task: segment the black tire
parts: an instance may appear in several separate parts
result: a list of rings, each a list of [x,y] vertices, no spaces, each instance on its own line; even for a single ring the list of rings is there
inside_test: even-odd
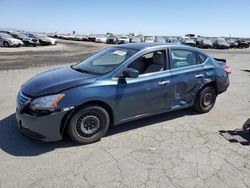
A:
[[[9,43],[6,41],[5,40],[3,44],[4,46],[5,47],[9,47]]]
[[[108,112],[103,108],[99,106],[87,106],[77,110],[73,115],[69,122],[67,129],[67,131],[70,137],[73,141],[78,143],[81,144],[87,144],[92,143],[98,141],[105,135],[108,130],[110,122],[110,118]]]
[[[215,88],[211,86],[208,86],[204,88],[197,94],[194,104],[194,109],[199,112],[202,113],[206,113],[210,111],[213,107],[215,103],[217,95]]]

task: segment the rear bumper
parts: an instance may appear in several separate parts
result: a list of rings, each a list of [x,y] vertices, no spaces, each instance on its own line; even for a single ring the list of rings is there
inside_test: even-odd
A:
[[[61,128],[62,122],[64,115],[68,112],[59,112],[48,115],[42,116],[33,116],[17,111],[16,114],[17,121],[21,132],[25,135],[34,139],[43,141],[47,142],[51,142],[61,140],[62,138]]]
[[[224,77],[223,79],[218,82],[217,83],[218,94],[222,93],[226,91],[230,84],[229,79],[229,77]]]

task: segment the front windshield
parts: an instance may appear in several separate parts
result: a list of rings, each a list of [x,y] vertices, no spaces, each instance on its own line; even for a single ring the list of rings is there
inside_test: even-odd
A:
[[[27,36],[25,36],[25,35],[21,33],[17,33],[16,35],[21,38],[27,38]]]
[[[5,33],[0,33],[0,37],[1,36],[5,38],[11,38],[13,37]]]
[[[125,61],[137,52],[137,50],[129,49],[125,48],[113,47],[114,48],[109,48],[99,52],[76,65],[75,64],[72,68],[80,71],[83,72],[95,74],[105,74],[111,71],[119,65]]]

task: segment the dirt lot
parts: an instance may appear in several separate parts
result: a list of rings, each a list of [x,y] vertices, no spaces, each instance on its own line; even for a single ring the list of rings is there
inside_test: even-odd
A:
[[[79,146],[73,143],[67,138],[62,141],[54,143],[40,143],[20,135],[15,120],[15,97],[21,85],[27,80],[34,75],[55,66],[66,66],[81,59],[94,52],[108,45],[83,42],[60,41],[57,46],[30,48],[0,48],[0,102],[1,106],[0,113],[0,187],[123,187],[235,187],[250,187],[250,146],[247,142],[245,146],[239,143],[231,143],[219,134],[219,130],[233,130],[241,127],[250,116],[250,49],[238,50],[206,50],[211,55],[221,58],[226,58],[232,69],[231,84],[227,92],[219,96],[213,110],[206,114],[198,114],[189,109],[169,113],[125,124],[111,129],[106,137],[94,144]],[[250,135],[248,138],[250,143]]]

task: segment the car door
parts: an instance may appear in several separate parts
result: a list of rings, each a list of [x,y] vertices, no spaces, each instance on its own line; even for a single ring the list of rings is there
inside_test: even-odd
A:
[[[150,65],[150,60],[149,62],[150,58],[146,59],[142,62],[139,61],[144,58],[148,55],[153,53],[158,53],[158,51],[154,51],[139,58],[130,64],[127,68],[132,68],[137,69],[140,73],[139,78],[128,78],[124,81],[118,81],[118,90],[117,88],[118,103],[117,105],[119,109],[120,119],[121,121],[125,121],[131,119],[137,118],[143,116],[145,116],[169,109],[169,100],[170,90],[169,86],[171,81],[171,75],[170,71],[166,67],[166,50],[161,50],[161,53],[163,53],[164,59],[161,70],[157,70],[157,68],[153,68],[153,65]],[[143,63],[142,67],[146,64],[143,70],[139,70],[138,64]],[[158,64],[157,63],[154,57],[151,60],[154,59],[154,63]],[[135,62],[137,64],[135,67]],[[130,66],[133,65],[133,67]]]
[[[202,63],[200,63],[201,61],[200,57],[198,57],[198,52],[187,49],[176,49],[172,48],[171,50],[170,48],[170,68],[172,76],[171,80],[173,88],[173,99],[171,102],[170,108],[172,109],[186,107],[191,106],[193,103],[196,95],[199,89],[200,89],[204,82],[205,76],[205,71]],[[206,57],[206,56],[203,57],[203,61],[205,61]]]

